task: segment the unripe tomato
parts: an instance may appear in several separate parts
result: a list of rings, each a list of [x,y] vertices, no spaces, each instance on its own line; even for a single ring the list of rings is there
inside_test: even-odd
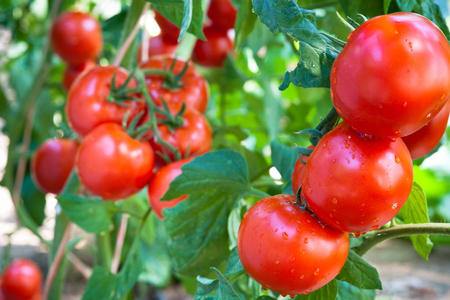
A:
[[[222,67],[224,63],[228,53],[232,53],[234,45],[228,34],[217,30],[212,26],[208,26],[204,28],[204,33],[207,41],[197,40],[192,57],[194,62],[206,67]]]
[[[148,196],[150,205],[156,214],[160,219],[164,218],[162,210],[166,208],[171,208],[175,206],[180,202],[187,198],[187,196],[182,196],[172,200],[168,201],[160,201],[161,197],[169,190],[170,183],[182,173],[181,167],[187,163],[193,160],[193,158],[189,158],[174,162],[173,162],[165,166],[160,169],[153,175],[148,187]]]
[[[413,170],[411,157],[407,147],[401,139],[391,139],[369,138],[360,133],[355,131],[347,123],[341,123],[320,140],[307,162],[303,182],[302,192],[308,207],[319,219],[334,228],[345,232],[362,233],[377,229],[384,225],[396,215],[408,198],[412,188]]]
[[[85,71],[94,68],[97,64],[93,61],[87,61],[77,66],[73,66],[67,65],[63,75],[62,85],[65,91],[69,91],[70,88],[72,84],[79,75]]]
[[[376,17],[365,22],[352,33],[346,45],[333,64],[330,79],[332,99],[337,111],[347,123],[363,133],[378,137],[391,138],[407,136],[418,130],[430,121],[442,108],[449,98],[450,92],[450,47],[445,37],[438,27],[424,17],[416,14],[400,12]]]
[[[111,81],[115,73],[115,85],[118,90],[125,82],[129,74],[126,70],[113,66],[107,66],[105,67],[99,66],[88,71],[76,80],[69,92],[66,107],[66,113],[70,127],[81,137],[85,136],[97,126],[104,123],[112,122],[120,124],[128,111],[131,109],[130,119],[134,117],[137,113],[145,108],[145,103],[140,101],[124,102],[130,107],[121,106],[113,102],[109,102],[106,98],[110,95],[111,87]],[[136,82],[133,78],[126,87],[133,88],[138,87]]]
[[[208,9],[207,14],[212,23],[212,26],[219,31],[225,32],[230,29],[234,28],[235,22],[236,20],[237,10],[234,6],[230,0],[212,0]]]
[[[162,107],[162,98],[169,104],[178,105],[185,103],[187,107],[195,109],[202,113],[206,111],[208,105],[209,95],[209,87],[207,81],[190,62],[183,76],[179,82],[178,87],[171,87],[164,76],[156,74],[146,74],[146,82],[148,91],[153,100],[158,106]],[[173,64],[174,58],[165,55],[153,57],[139,66],[140,69],[146,69],[165,70],[171,72],[175,75],[180,74],[185,66],[186,62],[177,58],[172,71],[169,67]]]
[[[56,19],[51,28],[51,43],[53,51],[57,54],[70,65],[77,66],[87,61],[95,60],[101,51],[103,46],[102,34],[101,27],[97,20],[93,19],[92,16],[86,13],[76,12],[65,12]]]
[[[99,126],[86,136],[80,146],[76,160],[76,165],[80,180],[85,187],[93,194],[101,197],[105,200],[117,200],[124,199],[140,191],[148,182],[152,174],[154,163],[154,154],[152,149],[148,142],[141,142],[132,138],[125,133],[120,125],[113,123],[107,123]]]
[[[180,33],[180,28],[167,19],[157,11],[155,9],[155,19],[159,26],[161,30],[161,35],[165,41],[172,43],[177,43],[178,38]]]
[[[410,152],[412,159],[416,159],[420,158],[424,156],[433,150],[438,144],[445,132],[447,125],[449,117],[450,109],[450,100],[439,113],[426,125],[417,131],[410,135],[403,137],[402,139],[408,148]]]
[[[175,52],[177,48],[178,43],[164,40],[161,34],[157,36],[151,37],[149,38],[148,53],[148,58],[150,58],[154,56],[163,55],[173,55]],[[139,46],[137,53],[137,62],[140,63],[142,62],[142,42]]]
[[[17,259],[10,263],[3,273],[3,279],[1,283],[1,289],[6,300],[29,300],[41,291],[42,281],[42,275],[38,266],[32,261],[25,259]]]
[[[294,169],[294,170],[291,176],[292,185],[292,189],[295,196],[302,183],[303,177],[305,169],[305,164],[299,159],[298,158],[295,164]],[[308,156],[301,155],[302,159],[306,163],[309,158]],[[310,145],[307,149],[314,149],[314,146]]]
[[[62,190],[72,170],[75,163],[75,159],[79,144],[76,140],[68,139],[48,139],[37,148],[31,160],[31,173],[34,183],[42,192],[47,193],[59,194]]]
[[[246,213],[239,228],[237,242],[239,257],[246,272],[266,289],[270,289],[283,295],[295,295],[308,293],[316,290],[325,285],[338,275],[346,260],[349,249],[349,238],[347,234],[336,230],[320,222],[308,211],[298,205],[294,196],[290,195],[278,195],[262,199]]]

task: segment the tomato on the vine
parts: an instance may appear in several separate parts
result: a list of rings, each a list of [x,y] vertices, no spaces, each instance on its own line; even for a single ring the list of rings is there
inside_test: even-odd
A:
[[[170,21],[157,11],[155,9],[155,19],[157,23],[161,30],[161,35],[167,42],[176,43],[177,43],[178,38],[180,33],[180,28],[178,27]]]
[[[208,26],[204,28],[204,33],[207,41],[197,40],[194,50],[192,58],[194,62],[206,67],[222,67],[224,63],[228,53],[232,53],[234,45],[233,42],[227,34],[221,31],[216,30],[213,26]]]
[[[124,69],[113,66],[101,66],[92,69],[85,73],[75,81],[69,92],[66,107],[66,113],[70,127],[81,137],[85,136],[97,126],[104,123],[113,122],[120,124],[128,111],[131,109],[130,118],[134,117],[137,113],[145,108],[145,103],[142,101],[126,101],[123,106],[107,100],[111,90],[111,80],[115,74],[115,88],[119,88],[125,83],[129,73]],[[137,83],[133,78],[126,87],[129,88],[137,88]]]
[[[299,206],[294,195],[278,195],[262,199],[246,213],[239,228],[237,242],[239,257],[246,272],[266,289],[270,289],[283,295],[297,295],[312,292],[327,284],[339,273],[345,262],[349,251],[349,234],[338,231],[319,222],[310,212]]]
[[[29,300],[37,294],[40,294],[42,283],[42,275],[40,269],[34,262],[27,259],[17,259],[10,263],[5,270],[3,274],[3,279],[1,283],[1,289],[4,295],[7,300]]]
[[[51,28],[51,43],[53,51],[57,54],[70,65],[75,66],[79,65],[87,61],[95,60],[101,51],[103,46],[103,43],[101,27],[97,20],[93,19],[92,16],[86,13],[78,12],[65,12],[56,19]]]
[[[217,29],[225,32],[230,29],[234,28],[235,23],[236,19],[237,11],[233,4],[230,0],[211,0],[207,13],[207,14],[212,23],[212,26]]]
[[[168,191],[170,183],[182,173],[181,167],[187,163],[193,160],[193,158],[189,158],[174,162],[173,162],[163,167],[156,172],[154,174],[152,177],[148,187],[148,197],[150,205],[154,211],[157,216],[161,219],[163,218],[162,210],[166,208],[171,208],[187,198],[187,196],[182,196],[172,200],[168,201],[160,201],[161,197]]]
[[[450,47],[446,38],[436,25],[424,17],[416,14],[403,12],[375,17],[365,22],[351,34],[347,43],[334,62],[330,77],[332,99],[337,111],[347,123],[363,133],[379,137],[392,138],[406,136],[418,130],[430,121],[442,108],[450,97]]]
[[[345,232],[362,233],[378,229],[389,221],[396,215],[408,198],[412,188],[413,172],[412,161],[407,147],[401,139],[388,139],[372,138],[353,130],[347,123],[341,123],[320,140],[307,162],[303,182],[302,192],[308,207],[319,219],[332,227]]]
[[[177,48],[178,43],[170,41],[165,40],[161,34],[160,35],[152,37],[149,38],[148,51],[148,58],[159,55],[173,55],[175,52]],[[137,53],[137,62],[140,63],[142,62],[142,42],[139,46]]]
[[[85,137],[80,146],[76,160],[76,166],[80,180],[87,189],[93,194],[101,197],[105,200],[118,200],[126,198],[138,192],[147,184],[151,177],[154,164],[154,153],[149,143],[136,140],[132,138],[124,131],[120,125],[113,123],[107,123],[99,126]]]
[[[419,130],[410,135],[403,137],[402,139],[408,148],[410,152],[412,159],[416,159],[420,158],[424,156],[433,150],[438,144],[445,132],[447,125],[449,117],[450,109],[450,100],[437,115],[426,125]]]
[[[59,194],[62,190],[73,168],[79,144],[76,140],[68,139],[48,139],[37,148],[31,160],[31,174],[34,182],[41,191],[47,193]]]
[[[67,65],[63,75],[62,85],[65,90],[65,91],[69,91],[70,88],[77,77],[82,73],[87,70],[89,70],[95,67],[96,63],[93,61],[87,61],[79,65],[75,66],[73,66]]]
[[[302,182],[305,170],[305,164],[298,158],[295,164],[293,172],[291,176],[292,186],[292,190],[295,195],[302,184]],[[305,163],[308,161],[309,157],[307,156],[301,155],[301,157]],[[307,149],[314,149],[314,146],[310,145]]]
[[[185,103],[187,107],[195,109],[202,113],[206,111],[208,105],[209,95],[209,86],[205,79],[191,63],[178,59],[174,63],[174,58],[165,55],[150,58],[147,62],[142,63],[139,67],[141,69],[150,69],[167,71],[175,76],[181,74],[186,64],[187,63],[187,68],[182,76],[179,80],[173,77],[156,74],[146,74],[146,82],[148,91],[153,100],[158,106],[162,107],[162,98],[169,104],[180,104]],[[173,68],[171,69],[172,64]]]

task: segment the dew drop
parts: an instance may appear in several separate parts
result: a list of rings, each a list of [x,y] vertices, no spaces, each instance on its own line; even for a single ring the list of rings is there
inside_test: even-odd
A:
[[[407,102],[406,101],[403,103],[403,107],[406,107],[407,106]]]
[[[328,141],[325,141],[323,144],[323,148],[326,148],[327,146]]]
[[[278,232],[278,228],[277,228],[273,231]]]
[[[301,254],[305,254],[307,252],[305,250],[301,250]]]
[[[288,260],[291,262],[293,262],[295,259],[295,257],[292,257]]]
[[[288,239],[288,234],[285,232],[283,232],[282,235],[283,239],[286,240]]]
[[[308,192],[311,194],[312,194],[312,188],[309,188]]]
[[[306,276],[302,275],[301,274],[300,279],[304,279],[305,277]]]
[[[395,34],[398,34],[398,31],[395,31]]]
[[[444,94],[442,94],[441,99],[442,101],[444,99],[446,95]]]
[[[401,133],[401,129],[397,129],[394,133],[397,135]]]
[[[411,50],[412,51],[413,51],[412,44],[412,42],[410,42],[408,43]]]
[[[397,164],[400,163],[400,158],[397,156],[395,156],[395,161]]]
[[[338,203],[338,200],[335,198],[333,198],[332,201],[335,205],[336,204]]]
[[[364,164],[363,162],[360,166],[360,169],[363,170],[364,170]]]
[[[373,230],[377,230],[379,227],[379,225],[375,225],[370,228]]]
[[[358,238],[362,235],[359,233],[353,233],[353,234],[355,238]]]
[[[334,216],[330,213],[329,216],[332,217]]]
[[[392,208],[393,210],[397,208],[398,204],[399,203],[394,203],[392,206]]]
[[[301,232],[301,228],[296,228],[297,232]]]
[[[379,221],[378,217],[377,219],[376,217],[373,221],[373,223],[375,223]]]
[[[426,118],[430,118],[431,117],[431,113],[427,114]]]
[[[307,244],[308,242],[308,238],[306,238],[308,237],[304,238],[304,243]]]
[[[338,221],[335,222],[337,223],[335,224],[340,225],[340,222]]]
[[[270,285],[262,285],[262,289],[265,290],[266,290],[270,289]]]
[[[318,268],[314,271],[314,275],[317,276],[319,273],[320,269]]]
[[[332,163],[336,163],[336,158],[333,158]]]
[[[304,292],[303,295],[308,295],[310,293],[308,292]]]
[[[276,264],[278,265],[279,264],[279,260],[276,260],[275,263]]]
[[[345,141],[345,146],[347,149],[350,148],[350,145],[346,139]]]
[[[396,23],[402,23],[398,20],[396,20]]]
[[[335,72],[336,74],[336,68],[335,66],[332,70],[333,75]]]
[[[353,144],[352,149],[354,151],[356,151],[356,148]]]
[[[289,295],[290,298],[293,299],[297,296],[295,295]]]
[[[327,275],[325,275],[320,279],[323,281],[325,281],[327,279]]]
[[[333,82],[335,84],[337,84],[337,79],[335,78]]]
[[[313,231],[312,234],[314,236],[318,235]]]
[[[295,271],[295,269],[291,269],[291,271],[289,272],[294,273]]]
[[[340,115],[342,112],[342,111],[340,107],[336,106],[336,110]]]
[[[353,153],[352,158],[353,159],[355,159],[355,155]]]

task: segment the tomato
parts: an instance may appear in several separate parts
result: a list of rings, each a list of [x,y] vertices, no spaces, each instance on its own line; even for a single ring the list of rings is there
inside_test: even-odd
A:
[[[148,182],[152,174],[154,163],[154,153],[148,142],[141,142],[132,138],[125,133],[120,125],[113,123],[107,123],[99,126],[86,136],[80,146],[78,154],[76,158],[76,165],[80,180],[85,187],[93,194],[101,197],[106,200],[118,200],[126,198],[140,191]]]
[[[230,29],[234,28],[235,22],[236,20],[237,10],[231,2],[230,0],[212,0],[208,9],[207,14],[212,23],[212,25],[215,29],[220,30],[225,32]]]
[[[157,11],[155,9],[155,19],[159,26],[161,30],[161,35],[166,42],[176,43],[178,39],[180,32],[180,28],[167,19]]]
[[[441,109],[450,97],[450,47],[447,40],[438,27],[424,17],[416,14],[403,12],[375,17],[365,22],[352,33],[346,45],[333,64],[330,78],[332,99],[337,111],[347,123],[363,133],[379,137],[403,137],[416,131],[429,122]]]
[[[412,159],[416,159],[420,158],[424,156],[433,150],[438,144],[445,132],[447,125],[449,117],[450,109],[450,100],[439,113],[426,125],[419,130],[410,135],[403,137],[402,139],[408,148],[410,152]]]
[[[228,53],[232,53],[234,45],[232,41],[227,34],[216,30],[213,26],[209,26],[204,28],[205,38],[206,36],[207,41],[197,40],[192,57],[194,62],[206,67],[222,67],[224,63]]]
[[[28,300],[41,291],[42,281],[42,275],[38,266],[32,261],[25,259],[17,259],[10,263],[3,273],[3,279],[1,283],[1,289],[4,295],[7,300]]]
[[[336,230],[321,223],[309,212],[298,205],[294,196],[290,195],[278,195],[262,199],[246,213],[240,225],[237,241],[238,251],[241,262],[246,272],[266,289],[270,289],[283,295],[291,295],[304,294],[316,290],[330,282],[339,273],[345,262],[349,251],[349,239],[348,234]]]
[[[161,138],[180,151],[182,157],[200,155],[210,151],[212,144],[212,131],[208,121],[202,114],[192,109],[186,108],[186,109],[182,117],[183,121],[183,125],[179,128],[171,129],[168,125],[162,124],[158,124],[158,131]],[[167,147],[160,144],[156,136],[151,141],[151,143],[155,152],[168,153],[170,158],[174,157],[173,155]]]
[[[321,139],[307,162],[303,180],[303,186],[302,191],[308,207],[319,219],[334,228],[345,232],[362,233],[380,228],[393,218],[407,200],[412,188],[413,170],[411,157],[407,147],[401,139],[389,139],[369,138],[362,134],[353,130],[347,123],[341,123]]]
[[[160,35],[149,38],[148,53],[148,58],[159,55],[173,55],[175,52],[177,48],[178,43],[174,43],[163,39],[162,35]],[[142,62],[142,42],[139,46],[137,53],[138,53],[137,58],[137,62],[140,63]]]
[[[65,12],[56,19],[51,28],[51,43],[53,51],[71,66],[76,66],[89,61],[95,60],[102,50],[103,44],[101,27],[97,20],[93,19],[92,16],[86,13],[76,12]]]
[[[172,200],[168,201],[160,201],[161,197],[169,190],[170,183],[182,173],[181,167],[187,163],[193,160],[193,158],[188,158],[179,161],[173,162],[163,167],[156,172],[153,176],[149,184],[148,189],[148,196],[150,205],[156,214],[160,219],[164,218],[162,210],[166,208],[171,208],[175,206],[180,202],[186,199],[188,196],[182,196]]]
[[[169,104],[173,104],[175,105],[185,103],[187,107],[190,107],[203,113],[207,109],[209,97],[209,87],[207,82],[204,78],[191,63],[188,63],[188,67],[179,83],[182,87],[171,88],[163,75],[151,74],[146,75],[146,81],[148,92],[157,105],[162,107],[162,98]],[[170,70],[169,69],[173,62],[174,58],[167,56],[158,56],[150,58],[147,62],[140,65],[140,69]],[[186,63],[187,62],[177,59],[174,65],[173,72],[174,76],[181,73]]]
[[[59,194],[62,190],[73,168],[79,144],[76,140],[68,139],[48,139],[38,147],[33,156],[31,162],[31,173],[34,183],[42,192],[47,193]]]
[[[298,158],[295,164],[294,169],[294,170],[291,176],[292,186],[292,190],[295,196],[300,187],[301,187],[305,169],[305,164],[299,159]],[[310,158],[307,156],[301,155],[302,158],[305,163]],[[314,146],[310,145],[307,149],[314,149]]]
[[[62,84],[64,89],[68,92],[72,84],[79,75],[85,71],[94,68],[97,64],[93,61],[87,61],[77,66],[73,66],[67,65],[65,70],[63,76]]]
[[[69,92],[66,107],[66,113],[70,127],[81,137],[85,136],[97,126],[104,123],[110,122],[121,123],[128,110],[132,109],[131,118],[146,107],[144,102],[134,101],[131,103],[126,103],[131,107],[125,107],[109,101],[106,99],[110,95],[111,81],[114,74],[116,74],[115,84],[117,88],[121,87],[125,82],[129,74],[126,70],[113,66],[108,66],[104,67],[100,66],[92,69],[85,73],[75,81]],[[126,88],[134,88],[138,85],[135,80],[131,80]]]

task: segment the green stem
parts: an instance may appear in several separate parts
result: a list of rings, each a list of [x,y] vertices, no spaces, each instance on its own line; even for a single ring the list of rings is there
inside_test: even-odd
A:
[[[367,239],[359,246],[354,249],[356,253],[362,256],[366,253],[372,248],[378,244],[386,240],[396,238],[404,237],[414,235],[430,234],[439,235],[450,235],[450,224],[444,223],[425,223],[421,224],[409,224],[399,225],[392,227],[373,232],[373,236],[372,236]]]
[[[113,254],[112,254],[110,233],[108,232],[103,232],[97,235],[97,237],[98,251],[99,249],[98,256],[98,264],[108,270],[110,270]]]

